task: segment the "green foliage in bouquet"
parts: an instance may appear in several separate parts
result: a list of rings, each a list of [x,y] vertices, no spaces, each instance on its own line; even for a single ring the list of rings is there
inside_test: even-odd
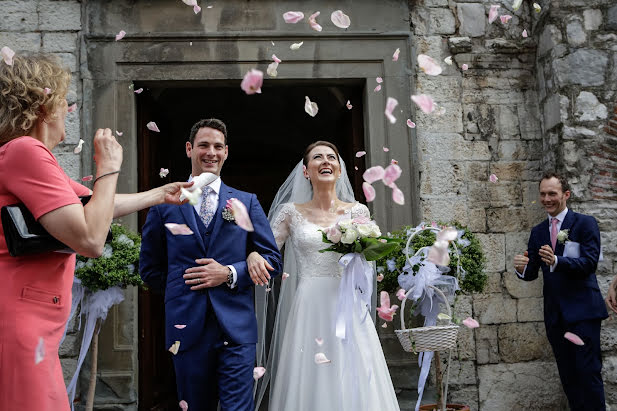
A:
[[[457,254],[452,244],[450,244],[450,262],[449,266],[451,270],[447,275],[456,275],[458,262],[460,258],[461,268],[467,272],[463,280],[459,279],[459,285],[463,293],[481,292],[485,287],[488,279],[484,269],[486,261],[478,238],[466,227],[457,222],[444,223],[438,222],[438,226],[453,226],[460,230],[465,230],[461,238],[470,242],[465,247],[457,243],[457,247],[461,254]],[[398,231],[392,232],[390,236],[402,240],[398,243],[398,248],[391,254],[376,260],[378,271],[385,276],[378,286],[378,291],[396,292],[399,287],[398,276],[403,273],[403,268],[406,263],[405,246],[408,239],[408,232],[413,231],[415,227],[405,226]],[[436,236],[432,231],[426,230],[415,235],[410,244],[410,252],[414,253],[423,247],[430,246],[435,242]],[[418,270],[420,266],[413,266],[414,273]]]
[[[322,231],[322,241],[325,243],[330,244],[330,247],[318,251],[325,252],[330,251],[345,254],[352,252],[365,254],[364,255],[367,261],[373,261],[386,258],[394,252],[400,249],[402,240],[398,238],[378,237],[379,238],[366,237],[356,239],[352,244],[344,244],[343,242],[333,243],[328,239],[326,233]]]
[[[98,258],[89,258],[79,255],[77,257],[77,261],[75,275],[89,291],[94,292],[98,290],[104,290],[114,286],[126,287],[130,285],[139,286],[143,286],[144,284],[140,277],[138,268],[141,239],[139,235],[131,232],[119,224],[112,224],[111,228],[113,236],[113,240],[110,244],[106,244],[102,256]]]

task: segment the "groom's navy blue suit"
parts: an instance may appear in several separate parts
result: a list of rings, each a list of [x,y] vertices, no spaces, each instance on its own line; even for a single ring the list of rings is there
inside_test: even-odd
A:
[[[563,387],[573,411],[586,410],[605,410],[603,383],[601,373],[600,326],[601,320],[608,317],[606,307],[598,285],[595,273],[600,253],[600,233],[596,220],[592,217],[568,210],[559,230],[569,230],[568,240],[580,244],[580,255],[576,258],[563,256],[565,245],[558,240],[554,252],[558,262],[553,272],[547,264],[542,261],[538,253],[542,245],[551,245],[549,223],[549,219],[545,220],[532,229],[528,245],[528,255],[529,261],[523,276],[519,274],[522,279],[529,281],[536,279],[540,267],[544,276],[544,312],[546,332],[553,349]],[[586,345],[577,346],[563,337],[568,331],[580,336]]]
[[[140,272],[143,279],[153,289],[165,291],[166,346],[170,347],[176,341],[180,341],[179,352],[173,357],[179,398],[188,402],[190,411],[215,410],[220,399],[222,410],[254,410],[252,395],[257,328],[253,295],[253,283],[247,270],[246,258],[249,252],[258,251],[274,268],[273,276],[282,270],[280,254],[264,212],[255,195],[230,188],[221,182],[217,211],[207,228],[192,205],[159,205],[151,208],[143,228],[140,261]],[[216,287],[193,291],[183,277],[186,269],[197,265],[195,259],[212,258],[222,265],[233,265],[237,274],[236,286],[232,289],[225,283]],[[247,207],[255,232],[248,232],[221,216],[227,200],[235,197]],[[173,235],[165,228],[164,223],[185,224],[191,228],[193,235]],[[174,325],[187,325],[180,329]]]

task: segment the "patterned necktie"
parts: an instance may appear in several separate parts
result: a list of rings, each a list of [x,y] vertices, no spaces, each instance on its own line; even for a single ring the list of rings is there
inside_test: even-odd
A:
[[[557,236],[558,232],[557,229],[557,225],[559,221],[557,218],[552,218],[551,221],[551,233],[550,231],[551,242],[553,250],[557,249],[556,248]]]
[[[215,191],[211,187],[207,186],[203,189],[201,205],[199,214],[202,220],[206,227],[209,225],[216,211]]]

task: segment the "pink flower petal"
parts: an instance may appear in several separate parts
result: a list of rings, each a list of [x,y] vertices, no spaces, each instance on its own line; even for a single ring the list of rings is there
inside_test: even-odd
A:
[[[271,58],[277,63],[281,63],[283,61],[281,60],[280,60],[274,53]]]
[[[396,123],[396,119],[393,115],[392,113],[398,104],[398,102],[395,98],[389,97],[388,96],[387,100],[385,112],[384,112],[386,116],[390,122],[392,124]]]
[[[491,5],[489,12],[488,19],[489,24],[491,24],[497,19],[498,15],[498,9],[501,7],[498,5]]]
[[[136,94],[141,94],[143,92],[143,88],[138,88],[140,89],[134,90],[135,95]]]
[[[315,363],[319,365],[329,363],[331,362],[326,356],[324,353],[316,353],[314,359]]]
[[[376,80],[377,83],[380,84],[384,81],[383,80],[382,77],[377,77]]]
[[[184,324],[175,324],[174,327],[178,329],[182,329],[186,328],[186,325]]]
[[[397,62],[399,58],[400,50],[401,49],[397,48],[394,53],[392,57],[392,61]]]
[[[175,355],[178,353],[180,346],[180,341],[176,340],[168,350],[170,352]]]
[[[387,323],[385,322],[380,326],[385,329],[386,327],[387,329]]]
[[[261,89],[263,82],[263,71],[252,69],[246,73],[241,83],[241,88],[247,95],[251,95],[257,93],[261,93]]]
[[[7,65],[12,66],[13,64],[13,58],[15,54],[13,50],[6,46],[5,46],[0,49],[0,55],[4,61]]]
[[[156,124],[156,123],[152,121],[148,123],[147,122],[146,128],[154,132],[160,132],[160,130]]]
[[[118,41],[124,38],[126,34],[127,33],[123,30],[120,30],[118,34],[115,36],[115,40]]]
[[[461,69],[462,67],[462,71],[464,71],[468,70],[468,65],[466,64],[462,64]]]
[[[398,307],[397,305],[390,306],[390,300],[388,292],[382,291],[380,294],[380,306],[376,308],[379,317],[385,321],[392,321]]]
[[[357,172],[359,170],[357,166],[354,166],[354,168]]]
[[[564,334],[564,338],[565,338],[574,344],[577,345],[581,346],[585,344],[584,343],[582,339],[577,335],[573,333],[569,332],[567,332]]]
[[[201,10],[201,7],[197,5],[193,6],[193,8],[194,14],[198,14]]]
[[[159,174],[160,178],[164,178],[169,174],[169,170],[165,168],[161,168]]]
[[[528,33],[526,29],[524,29],[522,33],[522,37],[525,38],[527,38],[528,37]]]
[[[388,152],[391,150],[387,147],[382,147],[382,148],[384,152]]]
[[[489,177],[489,181],[493,183],[496,183],[498,181],[498,177],[494,174],[491,174]]]
[[[351,110],[353,106],[352,105],[349,100],[348,100],[346,104],[346,107],[350,110]]]
[[[285,272],[283,272],[282,275],[282,279],[284,280],[288,278],[289,276],[289,274]]]
[[[334,25],[340,28],[347,29],[350,25],[350,18],[340,10],[335,10],[331,15],[331,20]]]
[[[267,74],[271,77],[277,77],[278,73],[277,70],[279,63],[275,61],[271,63],[270,63],[267,68]]]
[[[405,201],[403,192],[393,183],[392,184],[392,198],[395,203],[400,205],[404,205]]]
[[[408,118],[406,123],[408,127],[413,129],[414,128],[416,127],[416,124],[412,121],[409,119]]]
[[[46,87],[45,86],[44,91],[45,95],[49,95],[52,91],[50,88]]]
[[[380,86],[379,84],[375,87],[374,92],[376,92],[380,91],[382,87],[381,88],[381,84]]]
[[[75,154],[79,154],[82,150],[83,144],[84,144],[84,140],[82,139],[80,139],[77,146],[74,148],[74,152]]]
[[[318,106],[315,102],[311,102],[308,96],[305,96],[305,112],[311,116],[311,117],[315,117],[318,112]]]
[[[186,401],[185,400],[181,400],[179,403],[179,406],[182,411],[188,411],[188,405]]]
[[[448,242],[456,240],[458,236],[458,231],[456,228],[452,227],[446,227],[439,231],[436,235],[436,240],[439,241],[446,241]]]
[[[285,22],[289,24],[294,24],[304,19],[304,13],[300,11],[289,11],[285,13],[284,12],[283,17]]]
[[[436,241],[429,249],[429,254],[428,252],[427,260],[437,265],[448,266],[450,259],[448,251],[448,241]]]
[[[191,235],[194,233],[193,232],[186,224],[166,223],[165,226],[173,235]]]
[[[77,104],[76,103],[72,104],[72,105],[68,107],[67,112],[69,113],[73,112],[77,110]]]
[[[93,179],[93,175],[90,175],[82,177],[81,181],[88,182],[86,181],[91,181]]]
[[[236,224],[243,229],[250,232],[254,232],[254,228],[249,216],[246,206],[240,201],[232,197],[231,201],[231,205],[232,211]]]
[[[124,133],[116,130],[116,133],[118,136],[122,136],[123,134]]]
[[[366,182],[363,182],[362,186],[363,192],[367,201],[367,202],[371,202],[375,199],[376,193],[374,187],[370,184]]]
[[[402,288],[397,291],[396,295],[400,302],[406,299],[406,291]]]
[[[502,24],[507,24],[512,18],[512,16],[510,15],[503,15],[499,17]]]
[[[384,279],[384,275],[382,274],[378,274],[376,277],[376,281],[379,282],[380,282]]]
[[[384,168],[381,166],[373,166],[366,170],[363,174],[363,178],[367,183],[371,184],[376,181],[383,179],[385,172]]]
[[[366,151],[360,151],[356,152],[355,156],[358,158],[362,157],[362,156],[366,155]]]
[[[256,381],[262,377],[265,373],[266,369],[263,367],[255,367],[253,371],[253,377],[255,381]]]
[[[321,14],[319,13],[321,12],[317,11],[308,18],[308,21],[311,28],[316,31],[321,32],[322,30],[322,26],[321,26],[316,22],[316,18]]]
[[[35,365],[37,365],[41,362],[42,362],[45,356],[45,346],[44,341],[42,337],[39,337],[39,340],[37,345],[35,349]]]
[[[315,338],[315,342],[316,342],[318,346],[322,346],[324,342],[324,340],[323,339],[318,337],[319,338]]]
[[[393,183],[400,177],[402,173],[402,169],[396,164],[391,164],[385,168],[384,173],[383,181],[386,186],[392,187]]]
[[[435,109],[435,104],[433,100],[430,96],[423,94],[419,95],[412,95],[411,97],[412,101],[414,101],[423,112],[428,114],[433,112]]]
[[[479,322],[474,319],[470,317],[469,317],[462,321],[462,322],[465,326],[471,329],[480,327],[479,326]]]
[[[420,53],[417,57],[418,64],[421,70],[422,70],[428,75],[435,76],[441,74],[442,70],[438,62],[429,56]]]

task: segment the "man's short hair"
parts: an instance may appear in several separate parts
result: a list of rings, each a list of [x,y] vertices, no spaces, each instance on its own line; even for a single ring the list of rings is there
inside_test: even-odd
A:
[[[545,172],[540,181],[540,183],[545,180],[548,179],[555,178],[559,181],[561,186],[562,192],[570,191],[570,187],[568,182],[566,178],[562,175],[554,171],[547,171],[549,172]]]
[[[195,137],[200,128],[211,128],[220,131],[224,135],[225,145],[227,145],[227,130],[226,126],[224,122],[218,119],[214,118],[204,119],[200,120],[193,125],[190,132],[189,141],[193,146]]]

